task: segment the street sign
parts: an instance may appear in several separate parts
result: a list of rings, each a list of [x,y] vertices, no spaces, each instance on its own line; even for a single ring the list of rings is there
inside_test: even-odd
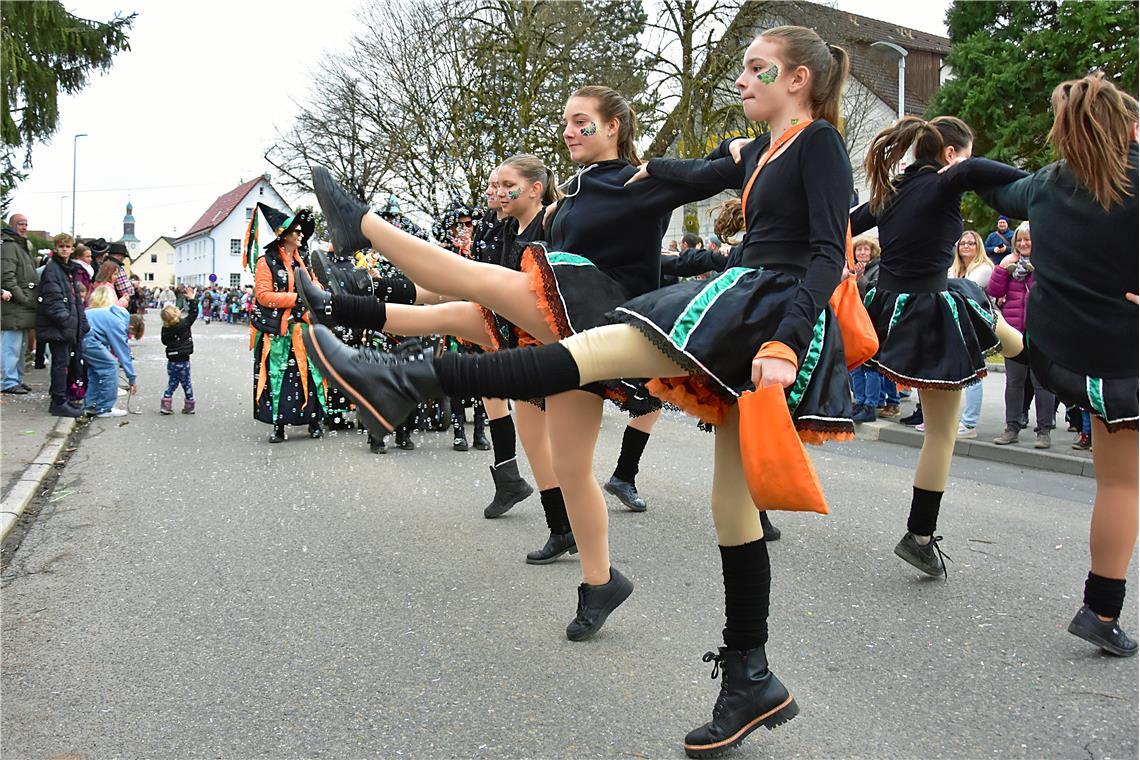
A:
[[[208,278],[209,282],[214,283],[216,283],[217,279],[217,275],[215,274],[210,274]]]

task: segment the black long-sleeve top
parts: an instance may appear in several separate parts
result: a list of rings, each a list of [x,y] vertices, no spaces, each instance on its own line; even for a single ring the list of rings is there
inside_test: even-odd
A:
[[[586,167],[568,183],[566,196],[560,201],[546,232],[546,240],[553,250],[571,252],[585,257],[620,284],[630,298],[658,289],[660,277],[660,245],[673,210],[685,203],[710,197],[720,190],[706,191],[704,185],[651,181],[642,181],[626,187],[625,183],[638,170],[622,159],[597,162]],[[732,157],[711,162],[733,164]]]
[[[740,256],[742,266],[777,269],[802,278],[800,289],[772,338],[792,349],[801,359],[811,340],[815,324],[841,278],[845,259],[845,243],[852,186],[852,171],[842,138],[831,123],[816,119],[781,154],[769,162],[760,173],[750,191],[745,213],[748,224]],[[762,135],[744,148],[740,165],[732,161],[726,140],[706,159],[675,160],[654,159],[649,162],[649,175],[672,182],[687,183],[704,191],[744,187],[771,141],[770,135]]]
[[[661,267],[663,279],[667,277],[675,278],[696,276],[710,271],[723,272],[726,267],[727,257],[721,254],[702,248],[689,248],[676,255],[661,255]]]
[[[1035,283],[1029,294],[1026,329],[1030,343],[1061,366],[1078,373],[1100,378],[1135,378],[1140,360],[1137,307],[1126,300],[1125,293],[1140,293],[1140,272],[1137,191],[1138,144],[1134,140],[1129,147],[1126,191],[1121,202],[1106,212],[1080,183],[1063,160],[1010,184],[981,192],[983,199],[1003,214],[1031,221]]]
[[[518,221],[512,217],[505,219],[501,231],[500,250],[496,263],[507,268],[520,272],[522,254],[528,244],[543,240],[543,223],[545,212],[544,206],[529,223],[525,229],[520,232],[518,228]]]
[[[932,161],[919,161],[909,166],[894,182],[896,190],[878,215],[873,213],[868,202],[851,211],[852,234],[856,236],[878,225],[882,253],[880,267],[896,277],[913,278],[946,272],[953,263],[955,247],[963,232],[963,222],[960,209],[963,192],[1009,183],[1027,175],[1024,171],[984,158],[970,158],[939,174],[940,165]]]

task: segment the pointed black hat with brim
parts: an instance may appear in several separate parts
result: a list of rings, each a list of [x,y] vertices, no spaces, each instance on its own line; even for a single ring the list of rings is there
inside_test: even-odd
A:
[[[278,245],[286,234],[298,229],[303,233],[302,247],[309,242],[315,230],[315,222],[310,208],[303,208],[291,215],[280,210],[259,202],[247,226],[243,242],[243,267],[253,272],[256,266],[259,231],[259,217],[263,218],[274,231],[275,238],[263,247],[267,251]]]

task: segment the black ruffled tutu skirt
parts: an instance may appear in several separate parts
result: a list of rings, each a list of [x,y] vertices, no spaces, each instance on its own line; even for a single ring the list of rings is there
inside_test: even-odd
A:
[[[879,339],[879,352],[867,363],[894,381],[911,387],[949,390],[960,389],[977,382],[987,374],[985,357],[998,349],[1000,342],[995,332],[996,316],[988,298],[980,286],[968,279],[948,279],[945,290],[929,292],[898,292],[881,287],[869,291],[864,302]]]
[[[548,252],[543,244],[536,243],[526,247],[522,255],[521,270],[529,276],[531,290],[536,294],[539,307],[547,323],[555,334],[562,338],[596,327],[611,323],[606,314],[627,301],[628,296],[619,284],[583,256],[562,252]],[[620,379],[591,384],[582,388],[612,401],[634,418],[661,409],[661,401],[652,395],[640,379]],[[488,331],[497,342],[498,327],[488,319]],[[528,345],[528,335],[523,333],[514,340],[516,345]],[[510,339],[506,338],[504,347],[510,347]]]
[[[687,281],[640,296],[620,306],[608,315],[609,321],[633,325],[672,360],[692,373],[688,378],[656,378],[647,385],[655,395],[678,406],[707,423],[720,424],[729,406],[735,403],[741,392],[754,389],[751,379],[752,360],[762,345],[772,339],[799,290],[801,279],[781,272],[735,267],[708,281]],[[808,443],[852,439],[854,431],[849,383],[839,326],[830,306],[821,313],[815,325],[811,342],[802,359],[796,380],[786,391],[789,409],[801,439]]]

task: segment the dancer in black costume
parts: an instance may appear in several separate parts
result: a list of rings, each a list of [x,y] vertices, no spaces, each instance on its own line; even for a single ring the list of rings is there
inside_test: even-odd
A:
[[[311,335],[313,350],[367,410],[367,423],[380,429],[427,393],[461,391],[522,398],[551,394],[617,377],[653,377],[653,389],[718,427],[712,504],[724,571],[726,612],[725,647],[704,657],[723,678],[712,720],[688,734],[683,747],[692,758],[721,754],[761,725],[772,728],[797,715],[797,703],[769,669],[766,654],[770,567],[757,511],[746,487],[739,445],[738,393],[753,386],[784,386],[792,416],[803,438],[815,442],[853,437],[848,381],[841,338],[827,301],[842,277],[852,171],[836,127],[842,85],[848,70],[846,54],[803,27],[779,27],[765,31],[746,51],[744,70],[737,82],[748,118],[769,123],[774,132],[743,148],[743,161],[737,165],[726,142],[709,161],[651,161],[645,185],[682,182],[706,191],[753,184],[745,209],[749,229],[742,265],[710,281],[683,283],[639,296],[601,318],[609,324],[582,331],[555,344],[479,356],[397,360],[347,349],[330,332],[318,330]],[[609,583],[581,595],[580,616],[586,619],[612,611],[629,593],[615,569]],[[318,192],[323,208],[341,225],[361,219],[362,209],[326,187]],[[384,239],[373,219],[364,217],[361,228]],[[526,309],[517,309],[519,322],[530,319]],[[567,265],[587,266],[574,256]]]
[[[928,575],[945,576],[946,571],[936,533],[939,509],[946,486],[957,435],[962,389],[986,376],[985,355],[999,348],[1006,357],[1017,357],[1023,350],[1022,336],[994,311],[983,289],[970,280],[946,277],[964,226],[960,209],[963,192],[1015,181],[1025,173],[985,158],[972,158],[973,133],[961,119],[943,115],[928,122],[911,115],[880,132],[872,142],[864,165],[871,184],[871,200],[850,213],[853,236],[878,226],[881,252],[877,285],[864,299],[879,339],[879,353],[868,363],[892,381],[917,388],[924,414],[925,434],[915,473],[907,531],[894,549],[896,555]],[[915,158],[901,175],[892,178],[890,172],[911,149]]]

